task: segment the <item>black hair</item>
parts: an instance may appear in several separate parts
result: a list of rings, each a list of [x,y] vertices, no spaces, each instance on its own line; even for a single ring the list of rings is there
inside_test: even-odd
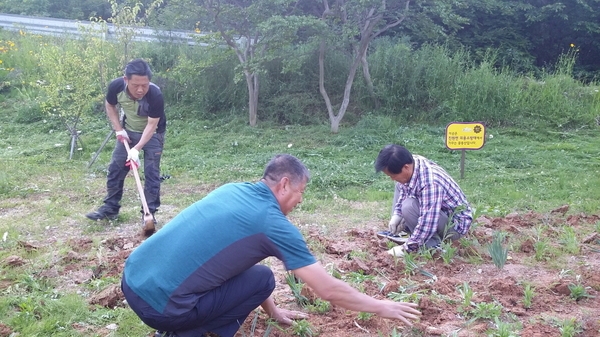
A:
[[[125,75],[127,79],[131,79],[133,75],[146,76],[150,79],[152,78],[152,72],[148,63],[141,59],[134,59],[128,63],[125,67]]]
[[[293,184],[297,184],[303,182],[308,182],[310,178],[310,173],[304,164],[297,158],[288,154],[278,154],[273,157],[266,166],[262,179],[268,180],[274,182],[278,182],[284,177],[288,177]]]
[[[403,167],[407,164],[412,164],[414,161],[412,154],[407,149],[402,146],[394,144],[389,144],[384,147],[380,152],[375,162],[375,168],[376,172],[380,172],[386,170],[392,174],[397,174],[401,172]]]

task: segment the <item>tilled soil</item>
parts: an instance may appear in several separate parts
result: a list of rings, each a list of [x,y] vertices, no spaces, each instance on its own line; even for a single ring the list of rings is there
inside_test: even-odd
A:
[[[600,336],[600,299],[597,295],[600,290],[600,236],[591,229],[600,217],[582,214],[566,216],[562,208],[546,214],[528,213],[510,215],[500,218],[481,217],[466,239],[469,244],[455,242],[454,246],[457,250],[452,262],[445,264],[439,252],[429,257],[421,255],[415,258],[417,268],[408,268],[403,258],[395,258],[387,253],[390,243],[375,236],[375,230],[366,228],[352,229],[337,237],[328,237],[320,232],[318,226],[304,228],[307,242],[324,267],[365,293],[377,298],[401,298],[412,299],[418,302],[422,317],[413,327],[405,327],[402,323],[332,307],[325,313],[318,313],[299,307],[286,282],[286,274],[280,262],[270,258],[266,263],[273,268],[278,282],[274,297],[279,306],[307,312],[310,331],[303,330],[306,336],[344,337],[349,336],[427,336],[485,336],[496,327],[494,317],[505,323],[513,323],[513,331],[523,337],[546,336],[561,336],[560,323],[573,319],[577,322],[578,336]],[[66,241],[69,251],[40,272],[37,276],[57,279],[61,289],[66,291],[82,289],[81,284],[95,278],[120,276],[124,262],[132,250],[144,240],[134,229],[109,235],[101,242],[102,254],[92,253],[93,240],[83,236],[70,238]],[[497,231],[506,232],[510,250],[506,263],[501,270],[493,264],[486,248]],[[118,285],[112,285],[97,293],[89,294],[90,303],[112,308],[126,305]],[[264,336],[267,328],[267,317],[258,309],[246,321],[236,336]],[[572,226],[577,233],[590,233],[583,237],[578,237],[580,252],[572,256],[561,250],[560,226]],[[535,259],[537,238],[531,234],[541,227],[550,247],[562,253]],[[302,335],[300,327],[271,328],[269,337]],[[524,288],[528,283],[535,291],[530,307],[524,304]],[[575,300],[570,289],[575,285],[583,286],[587,296]],[[36,249],[54,242],[38,243],[21,242],[24,249]],[[464,288],[466,282],[473,293],[470,305],[465,305]],[[486,312],[494,304],[501,307],[501,314]],[[20,264],[25,262],[15,257],[6,263]],[[0,332],[8,327],[0,325]],[[363,278],[356,282],[357,275]]]

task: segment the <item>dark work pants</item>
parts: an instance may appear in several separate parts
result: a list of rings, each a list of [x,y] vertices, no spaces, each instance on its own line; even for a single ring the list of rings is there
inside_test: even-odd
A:
[[[249,314],[266,300],[271,294],[275,287],[275,281],[273,273],[270,268],[262,265],[256,265],[233,278],[228,280],[219,287],[207,293],[201,298],[193,309],[179,316],[171,317],[163,315],[155,310],[131,290],[123,278],[122,289],[129,305],[145,324],[158,330],[174,332],[181,337],[199,337],[208,332],[212,332],[224,337],[233,337]]]
[[[155,133],[143,148],[143,165],[145,181],[144,184],[144,192],[150,212],[154,213],[160,205],[160,162],[164,144],[164,133]],[[107,183],[107,194],[104,200],[104,208],[112,212],[118,213],[123,193],[124,180],[130,170],[129,166],[125,165],[127,157],[127,152],[123,143],[117,141],[108,170]],[[129,137],[131,141],[130,146],[132,148],[138,143],[142,135],[141,133],[127,131]]]

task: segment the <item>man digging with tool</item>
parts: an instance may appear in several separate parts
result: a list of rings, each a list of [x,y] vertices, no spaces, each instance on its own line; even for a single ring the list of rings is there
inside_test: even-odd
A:
[[[122,290],[130,307],[146,324],[158,330],[154,336],[185,337],[218,336],[233,337],[249,314],[259,306],[276,322],[290,325],[293,319],[307,318],[308,314],[277,307],[271,295],[275,287],[274,275],[270,267],[258,263],[267,257],[274,256],[283,262],[284,266],[323,299],[349,310],[375,313],[381,317],[399,320],[409,326],[411,321],[418,318],[420,314],[415,308],[417,304],[375,299],[360,292],[346,283],[331,276],[310,252],[300,231],[285,217],[297,204],[301,203],[309,176],[308,170],[298,158],[283,153],[272,158],[265,168],[261,181],[254,183],[229,183],[218,188],[184,210],[157,232],[134,250],[125,262],[122,284]]]
[[[458,185],[445,170],[434,162],[421,156],[413,155],[403,146],[392,144],[384,147],[380,152],[375,162],[376,173],[382,171],[396,182],[394,196],[392,204],[392,216],[389,222],[387,231],[376,233],[380,237],[385,237],[401,245],[393,248],[389,251],[391,255],[400,256],[407,252],[415,252],[421,247],[437,249],[441,249],[441,244],[444,239],[456,240],[467,234],[472,222],[472,210],[464,194]],[[408,239],[400,236],[403,231],[409,234]]]
[[[117,218],[123,193],[124,180],[130,169],[129,161],[133,161],[137,166],[132,169],[139,167],[139,152],[143,149],[145,183],[144,194],[152,220],[156,222],[154,214],[160,205],[160,161],[164,144],[164,135],[166,128],[166,119],[162,93],[158,86],[151,82],[152,72],[147,62],[140,59],[134,59],[126,65],[124,76],[113,80],[109,85],[106,96],[105,105],[107,116],[116,134],[117,141],[108,170],[107,183],[107,194],[102,205],[97,211],[86,214],[87,219],[95,220],[108,219],[113,220]],[[132,147],[129,152],[124,145],[125,141]],[[122,112],[121,121],[119,110]]]

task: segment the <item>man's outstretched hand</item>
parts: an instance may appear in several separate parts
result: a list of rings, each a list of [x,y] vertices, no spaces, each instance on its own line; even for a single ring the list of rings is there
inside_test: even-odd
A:
[[[418,304],[414,303],[404,302],[398,302],[387,300],[382,300],[384,304],[383,309],[376,314],[382,317],[392,319],[398,319],[402,321],[405,325],[409,326],[413,325],[411,321],[414,321],[419,319],[421,315],[421,312],[417,310]]]
[[[293,322],[293,320],[300,319],[304,319],[310,317],[306,313],[298,311],[284,309],[280,307],[274,315],[270,317],[281,324],[291,325]]]

